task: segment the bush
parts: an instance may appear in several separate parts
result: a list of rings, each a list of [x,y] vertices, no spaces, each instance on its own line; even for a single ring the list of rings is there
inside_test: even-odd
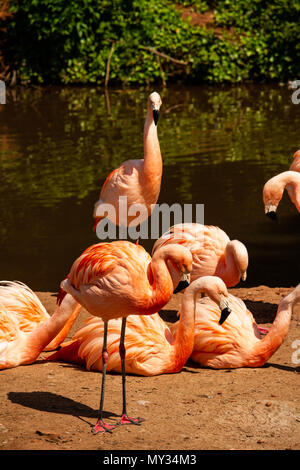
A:
[[[246,0],[194,1],[192,7],[187,0],[178,1],[177,5],[167,0],[83,0],[74,2],[66,0],[11,0],[11,11],[13,15],[5,21],[6,31],[0,40],[6,40],[5,59],[12,69],[17,70],[19,79],[22,83],[105,84],[109,78],[110,83],[130,85],[148,84],[158,81],[178,81],[204,83],[240,82],[246,80],[283,80],[292,79],[300,75],[300,45],[297,41],[300,34],[299,14],[300,10],[300,0],[275,0],[271,2],[264,0]],[[209,11],[214,13],[214,23],[206,25],[193,24],[182,17],[182,7],[200,14]]]

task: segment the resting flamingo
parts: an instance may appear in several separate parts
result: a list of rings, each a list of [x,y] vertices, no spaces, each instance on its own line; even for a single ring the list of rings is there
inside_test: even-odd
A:
[[[292,202],[293,202],[297,209],[300,213],[300,173],[293,171],[289,170],[281,173],[273,177],[266,182],[263,189],[263,201],[265,210],[265,214],[272,219],[276,221],[276,212],[283,195],[284,189],[286,189]]]
[[[194,347],[191,356],[192,360],[204,366],[219,369],[225,368],[258,367],[263,366],[282,344],[288,332],[294,304],[300,303],[300,284],[282,299],[279,305],[275,319],[267,335],[262,335],[251,313],[247,308],[243,301],[229,293],[228,300],[230,305],[231,313],[221,327],[218,323],[220,311],[216,305],[208,298],[199,299],[196,306]],[[176,336],[176,331],[180,332],[178,322],[172,326],[172,333]]]
[[[201,276],[208,275],[214,275],[220,277],[229,288],[235,285],[241,280],[245,280],[247,275],[248,261],[248,255],[247,250],[244,244],[237,240],[230,240],[227,234],[221,229],[215,226],[211,226],[195,223],[184,223],[175,225],[171,228],[156,241],[153,247],[152,254],[156,253],[161,247],[171,244],[178,244],[186,247],[191,251],[193,258],[193,268],[191,274],[191,281]]]
[[[122,317],[120,344],[119,348],[122,368],[123,409],[119,424],[140,424],[143,419],[128,417],[126,409],[125,376],[125,348],[124,341],[127,315],[148,315],[157,312],[168,302],[172,295],[174,287],[171,273],[177,272],[178,280],[181,274],[189,273],[192,268],[192,257],[189,251],[185,247],[177,246],[168,246],[163,248],[151,258],[144,248],[139,245],[126,241],[116,241],[109,243],[99,243],[88,248],[75,260],[67,277],[61,284],[58,300],[59,303],[67,292],[92,315],[103,320],[104,326],[102,354],[103,368],[99,415],[96,425],[93,429],[93,433],[110,431],[117,425],[106,424],[103,420],[103,409],[106,373],[108,359],[107,344],[108,321]]]
[[[65,296],[61,305],[57,307],[53,315],[49,316],[39,299],[25,284],[18,282],[1,281],[0,286],[0,369],[12,368],[24,364],[30,364],[34,362],[42,351],[55,349],[65,338],[73,322],[81,309],[81,305],[76,302],[71,295]]]
[[[294,171],[300,172],[300,149],[296,151],[293,156],[293,161],[291,165],[290,166],[289,170]]]
[[[131,315],[127,317],[125,341],[126,345],[126,372],[146,376],[150,376],[168,373],[175,373],[180,371],[192,353],[194,342],[194,324],[196,297],[200,292],[209,296],[222,310],[221,317],[223,322],[230,311],[228,304],[228,294],[225,284],[220,278],[213,276],[204,276],[193,281],[185,291],[181,301],[180,318],[177,327],[176,341],[169,328],[158,313],[146,316]],[[71,341],[67,342],[56,352],[46,359],[51,360],[56,360],[80,364],[85,366],[89,370],[103,371],[103,363],[99,354],[103,345],[104,322],[98,318],[91,318],[74,335]],[[118,351],[118,345],[120,338],[121,319],[117,318],[111,321],[108,328],[107,347],[110,359],[107,366],[108,371],[121,372],[121,363]]]
[[[129,225],[135,226],[140,224],[149,217],[153,209],[152,205],[156,204],[160,192],[162,173],[162,160],[159,142],[157,132],[157,123],[162,102],[160,95],[156,92],[152,92],[148,99],[148,105],[146,118],[144,126],[144,159],[128,160],[112,171],[103,184],[100,194],[100,198],[96,203],[94,209],[94,231],[100,221],[106,217],[117,225],[129,226]],[[136,211],[130,212],[130,208],[134,205],[142,206],[142,211],[137,218]],[[108,205],[115,210],[113,214],[107,209]],[[120,213],[119,208],[120,203],[121,212],[124,207],[124,212]]]

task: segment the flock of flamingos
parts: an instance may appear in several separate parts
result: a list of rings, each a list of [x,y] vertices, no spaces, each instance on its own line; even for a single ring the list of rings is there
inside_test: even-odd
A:
[[[46,360],[65,361],[81,365],[89,370],[102,371],[102,384],[98,420],[92,432],[110,432],[121,424],[140,424],[144,418],[134,418],[127,415],[125,378],[127,373],[146,376],[179,372],[189,358],[203,366],[214,368],[258,367],[263,365],[281,345],[288,332],[294,303],[300,302],[300,284],[281,301],[274,321],[270,329],[260,328],[242,300],[230,294],[227,289],[246,279],[248,260],[247,248],[240,241],[231,239],[218,227],[192,223],[176,225],[155,242],[151,256],[140,244],[122,240],[95,244],[86,249],[74,262],[66,278],[61,282],[55,312],[51,317],[31,288],[20,282],[1,281],[0,286],[0,369],[34,363],[42,351],[55,351]],[[158,93],[154,92],[148,98],[144,134],[144,159],[125,161],[106,178],[94,210],[95,228],[101,220],[96,211],[103,204],[112,204],[118,212],[119,196],[127,196],[127,211],[131,204],[143,204],[151,215],[151,205],[156,204],[160,191],[163,165],[157,131],[157,123],[162,102]],[[263,187],[264,212],[273,219],[285,188],[296,207],[300,212],[300,150],[295,153],[290,169],[270,179]],[[106,371],[122,372],[123,409],[119,424],[109,424],[103,421]],[[181,287],[185,286],[177,322],[170,327],[163,321],[158,312]],[[68,343],[64,341],[82,306],[92,315]]]

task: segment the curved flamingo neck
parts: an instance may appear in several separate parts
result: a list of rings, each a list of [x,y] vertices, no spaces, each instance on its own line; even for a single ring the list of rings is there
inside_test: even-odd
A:
[[[159,183],[161,178],[162,170],[162,161],[160,147],[157,132],[157,127],[154,122],[153,116],[153,112],[150,106],[148,106],[147,114],[144,127],[144,175],[146,180],[150,180],[149,182],[153,185],[153,179],[159,179]]]
[[[173,282],[169,271],[167,267],[166,261],[163,256],[158,255],[153,257],[148,267],[148,278],[151,288],[150,305],[147,306],[147,313],[155,313],[163,307],[169,300],[172,295],[173,291]]]
[[[293,173],[286,180],[285,187],[288,193],[291,200],[295,205],[299,213],[300,211],[300,173],[293,171],[291,172],[286,172],[289,173]],[[297,177],[294,177],[296,173]]]
[[[29,334],[29,338],[37,355],[46,348],[46,347],[55,337],[55,342],[52,347],[57,347],[65,338],[80,310],[82,306],[69,294],[67,294],[60,305],[57,305],[55,312],[49,319],[44,322],[37,328]]]
[[[288,332],[290,324],[294,301],[293,292],[283,299],[280,303],[278,307],[277,313],[269,332],[266,336],[255,344],[254,349],[251,356],[252,365],[263,365],[277,350],[281,345],[285,338]]]
[[[199,290],[189,286],[186,290],[183,296],[180,312],[180,318],[177,329],[175,342],[173,343],[174,351],[174,355],[172,363],[172,372],[180,371],[192,353],[194,345],[195,321],[196,295]]]
[[[226,246],[224,260],[223,264],[219,268],[219,272],[215,274],[218,275],[224,280],[225,284],[229,287],[236,285],[240,279],[240,274],[239,270],[237,266],[236,257],[235,246],[229,241]]]
[[[300,173],[293,171],[289,170],[281,173],[277,175],[271,179],[269,185],[271,189],[271,186],[275,192],[276,189],[278,199],[279,201],[282,197],[285,188],[287,190],[292,201],[296,206],[299,212],[300,210]]]

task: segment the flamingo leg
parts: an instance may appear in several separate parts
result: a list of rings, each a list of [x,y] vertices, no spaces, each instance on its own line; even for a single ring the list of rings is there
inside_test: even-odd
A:
[[[91,431],[95,434],[99,432],[107,432],[112,433],[112,431],[117,425],[108,424],[103,422],[103,413],[104,397],[106,377],[106,372],[108,359],[107,344],[107,332],[108,322],[104,322],[104,334],[103,338],[102,359],[103,365],[102,376],[101,395],[100,400],[100,404],[98,418],[97,422],[95,426]]]
[[[131,424],[140,425],[140,423],[144,421],[144,418],[132,418],[127,415],[126,402],[126,382],[125,359],[126,354],[125,343],[125,337],[126,321],[126,317],[123,317],[122,320],[121,333],[119,349],[120,356],[121,360],[122,374],[122,388],[123,402],[123,406],[122,415],[119,424]]]

